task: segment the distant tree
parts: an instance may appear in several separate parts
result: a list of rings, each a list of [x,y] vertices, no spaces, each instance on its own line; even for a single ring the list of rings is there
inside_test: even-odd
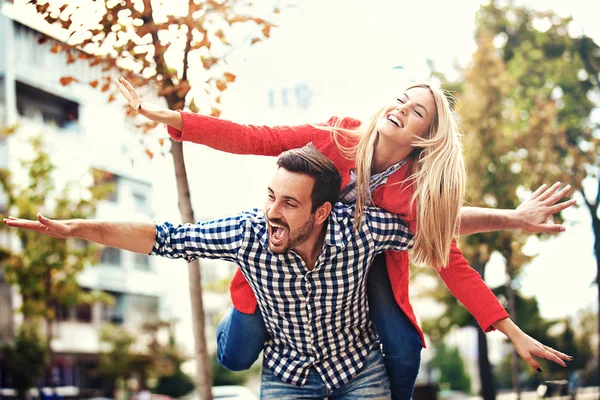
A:
[[[27,397],[27,392],[34,384],[37,379],[42,376],[48,363],[49,356],[48,349],[44,340],[40,336],[38,332],[38,326],[35,324],[24,323],[20,328],[12,343],[4,343],[0,349],[1,358],[5,361],[6,373],[9,379],[10,386],[16,390],[18,400],[25,400]]]
[[[103,293],[85,291],[78,283],[79,274],[88,266],[95,261],[98,247],[76,240],[63,240],[50,237],[28,230],[11,231],[19,239],[20,251],[14,252],[10,249],[3,249],[9,256],[3,265],[5,279],[9,283],[17,286],[22,299],[21,311],[26,321],[45,320],[46,346],[50,354],[48,360],[52,359],[52,325],[57,317],[56,313],[58,309],[109,300]],[[54,175],[55,168],[40,137],[32,137],[31,142],[33,156],[21,162],[21,166],[26,173],[28,180],[17,182],[13,172],[6,169],[0,169],[0,184],[8,198],[8,210],[10,214],[23,218],[34,219],[39,211],[58,219],[81,218],[89,218],[94,215],[97,202],[107,196],[114,187],[105,184],[93,185],[87,188],[80,187],[76,190],[71,183],[62,188],[55,188]]]
[[[598,121],[591,118],[593,110],[597,107],[600,94],[600,46],[587,36],[575,37],[569,33],[573,18],[564,18],[552,12],[539,12],[525,6],[517,6],[515,0],[505,2],[492,1],[480,10],[480,25],[492,32],[513,82],[510,98],[516,109],[522,112],[522,124],[527,125],[528,119],[536,118],[554,121],[552,128],[559,140],[552,143],[541,141],[536,131],[531,136],[523,136],[521,144],[526,151],[528,177],[550,172],[563,174],[573,186],[581,192],[591,217],[597,268],[598,301],[600,305],[600,286],[598,282],[600,275],[600,217],[598,210],[600,203],[600,146],[600,137]],[[529,146],[536,146],[542,142],[551,152],[538,152],[529,150]],[[544,124],[538,124],[539,133],[543,132]],[[596,321],[600,326],[600,313]],[[600,350],[595,353],[600,357]]]
[[[431,362],[431,367],[436,369],[440,372],[440,376],[438,384],[442,387],[448,387],[452,390],[470,393],[471,387],[471,381],[465,367],[464,362],[457,347],[452,347],[448,346],[442,341],[435,344],[435,356]]]

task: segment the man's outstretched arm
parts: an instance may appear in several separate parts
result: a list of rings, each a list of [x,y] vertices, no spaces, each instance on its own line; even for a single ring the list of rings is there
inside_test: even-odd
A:
[[[575,200],[571,199],[563,202],[558,201],[567,195],[571,188],[569,184],[559,190],[560,183],[558,182],[548,188],[545,184],[537,189],[533,194],[514,210],[473,207],[462,207],[460,215],[461,219],[460,228],[458,234],[465,235],[507,229],[521,229],[533,233],[556,233],[565,231],[564,226],[547,222],[548,218],[575,204]]]
[[[46,235],[59,238],[65,238],[74,237],[101,244],[106,246],[118,248],[138,253],[149,254],[152,250],[155,243],[156,233],[156,227],[154,223],[132,222],[113,222],[97,220],[74,219],[68,220],[51,220],[38,213],[37,220],[28,220],[10,217],[4,219],[5,224],[12,227],[37,231]]]

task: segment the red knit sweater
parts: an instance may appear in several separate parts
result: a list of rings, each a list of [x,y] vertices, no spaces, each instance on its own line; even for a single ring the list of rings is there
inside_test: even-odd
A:
[[[276,156],[286,150],[301,147],[311,142],[325,155],[334,162],[342,177],[342,188],[349,182],[351,169],[355,168],[354,162],[343,157],[333,140],[331,133],[317,129],[310,125],[272,127],[245,125],[237,124],[226,120],[182,112],[184,127],[182,132],[169,127],[169,134],[175,141],[188,141],[206,145],[214,149],[231,153]],[[449,264],[438,272],[451,293],[468,309],[485,332],[493,330],[492,323],[509,316],[477,272],[471,268],[453,240],[450,255]],[[376,188],[372,196],[373,204],[386,210],[398,214],[409,223],[414,233],[416,226],[414,210],[410,209],[412,189],[405,181],[410,167],[408,163],[388,178],[388,182]],[[418,324],[409,299],[409,259],[408,252],[387,251],[386,256],[387,268],[395,299],[400,307],[418,330],[424,345],[423,333]],[[231,282],[230,292],[233,304],[240,312],[253,313],[257,305],[256,297],[239,269]],[[356,128],[361,122],[347,118],[342,121],[343,128]],[[325,124],[332,126],[338,119],[334,117]]]

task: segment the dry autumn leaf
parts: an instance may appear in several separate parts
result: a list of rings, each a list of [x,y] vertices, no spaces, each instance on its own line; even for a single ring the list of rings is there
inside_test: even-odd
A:
[[[219,79],[219,80],[216,81],[216,86],[218,90],[222,91],[226,90],[227,86],[227,84],[223,81]]]
[[[60,80],[61,85],[66,86],[74,82],[78,82],[80,81],[71,76],[66,76],[68,77],[61,77]]]
[[[227,82],[234,82],[236,78],[236,75],[228,72],[226,72],[225,74],[224,72],[224,77]]]

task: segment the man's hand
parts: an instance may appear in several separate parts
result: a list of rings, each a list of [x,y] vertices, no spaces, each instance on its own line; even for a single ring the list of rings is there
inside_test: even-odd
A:
[[[27,220],[9,216],[10,217],[4,219],[5,224],[11,227],[26,229],[36,231],[52,237],[61,238],[72,237],[72,230],[67,221],[55,221],[45,217],[39,213],[37,215],[37,220]]]
[[[561,232],[565,231],[565,227],[559,224],[556,224],[546,221],[553,215],[575,204],[576,200],[572,199],[559,203],[556,203],[571,190],[570,184],[559,190],[560,181],[548,188],[546,184],[539,187],[532,195],[516,208],[515,212],[519,222],[519,228],[532,233],[538,233],[542,232],[553,233]]]
[[[61,238],[75,237],[107,246],[126,250],[138,253],[149,254],[154,246],[156,234],[156,228],[154,223],[144,222],[114,222],[98,220],[73,219],[65,220],[51,220],[38,213],[37,220],[29,220],[12,217],[5,218],[4,223],[11,227],[36,231],[52,237]]]

